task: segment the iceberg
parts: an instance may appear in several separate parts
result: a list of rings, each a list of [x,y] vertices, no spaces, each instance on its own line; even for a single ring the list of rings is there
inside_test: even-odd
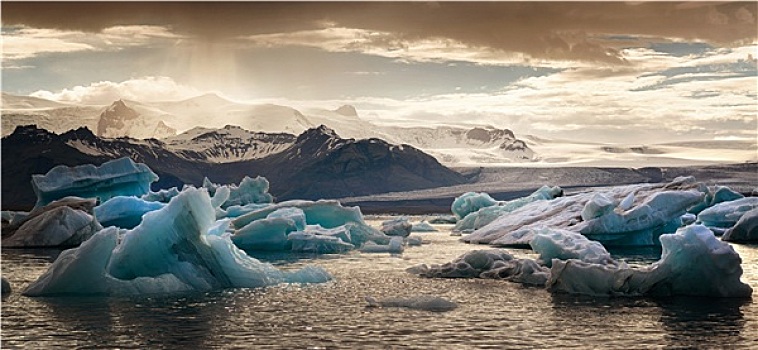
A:
[[[460,196],[455,198],[451,206],[451,210],[457,219],[461,219],[469,214],[477,211],[482,208],[489,207],[497,204],[497,201],[488,194],[483,192],[479,193],[473,192],[467,192]]]
[[[392,237],[386,245],[380,244],[375,243],[370,241],[365,243],[360,249],[360,252],[365,253],[384,253],[399,254],[404,251],[404,242],[403,237],[397,236]]]
[[[405,308],[436,312],[444,312],[454,310],[458,305],[454,302],[445,299],[440,297],[426,296],[420,296],[405,298],[388,298],[377,300],[379,299],[367,296],[365,298],[369,307],[388,307]]]
[[[142,198],[143,200],[151,202],[157,202],[168,203],[172,197],[173,198],[181,192],[175,187],[168,189],[162,189],[156,192],[151,191],[143,195]]]
[[[295,207],[287,207],[285,208],[280,208],[274,211],[267,215],[267,218],[285,218],[291,220],[294,224],[298,231],[303,231],[306,227],[306,218],[305,213],[302,209]]]
[[[373,241],[380,244],[386,244],[390,238],[381,232],[371,227],[365,222],[359,207],[343,207],[337,200],[321,200],[317,201],[293,200],[270,205],[248,213],[233,219],[231,224],[237,229],[241,228],[248,224],[257,220],[265,218],[270,214],[282,208],[298,208],[304,212],[307,225],[319,225],[324,228],[330,229],[349,224],[351,241],[345,243],[350,243],[356,246],[360,246],[369,241]]]
[[[746,212],[733,227],[726,231],[722,238],[723,241],[736,242],[754,242],[758,241],[758,208]]]
[[[584,192],[569,196],[560,197],[550,200],[539,200],[531,202],[499,217],[493,221],[462,238],[463,242],[507,246],[528,246],[537,231],[542,228],[561,229],[580,233],[605,245],[640,246],[659,244],[657,238],[660,234],[674,232],[681,224],[681,216],[692,206],[700,202],[704,196],[694,178],[678,178],[667,184],[643,184],[613,187],[606,189]],[[615,204],[625,202],[626,210]],[[582,219],[582,213],[589,220]],[[611,211],[610,202],[614,205]]]
[[[98,232],[79,247],[64,251],[46,272],[22,293],[28,296],[71,295],[125,295],[203,291],[234,287],[254,288],[282,283],[318,283],[328,281],[331,277],[324,269],[309,266],[297,271],[282,271],[270,264],[260,262],[234,246],[228,235],[215,236],[206,234],[216,223],[214,210],[208,193],[202,189],[187,188],[174,198],[162,209],[145,214],[142,223],[130,231],[111,227]]]
[[[149,192],[151,183],[158,180],[158,176],[149,169],[145,164],[133,162],[130,158],[125,157],[103,163],[99,168],[91,164],[69,167],[62,165],[56,166],[44,175],[32,175],[32,182],[33,189],[37,197],[36,207],[40,207],[58,199],[69,196],[76,196],[86,198],[97,198],[102,202],[116,196],[141,196]]]
[[[406,237],[410,235],[412,229],[412,225],[407,217],[401,217],[393,219],[382,222],[382,226],[381,231],[388,236],[395,236]]]
[[[304,232],[294,232],[289,235],[288,238],[292,245],[292,251],[322,254],[334,254],[343,253],[353,249],[353,245],[344,241],[339,237],[334,235],[324,235],[316,234],[306,231]]]
[[[267,179],[262,177],[251,178],[246,175],[238,185],[219,185],[212,183],[209,179],[205,178],[203,182],[203,188],[207,189],[210,195],[215,195],[216,191],[222,188],[226,188],[230,191],[228,199],[221,204],[221,208],[225,209],[230,206],[244,206],[250,204],[264,204],[273,202],[273,196],[268,193],[269,187],[269,183]]]
[[[3,233],[2,246],[8,248],[35,247],[68,247],[77,246],[91,237],[96,232],[102,229],[101,225],[91,214],[95,199],[86,199],[75,197],[66,197],[42,207],[36,208],[22,221],[5,229]]]
[[[700,222],[705,226],[719,228],[728,228],[734,226],[744,214],[754,209],[758,208],[758,197],[746,197],[740,199],[719,203],[700,212],[697,217],[699,222]]]
[[[231,238],[233,243],[238,247],[245,250],[250,251],[260,250],[261,251],[278,251],[291,249],[291,245],[288,239],[288,234],[297,230],[295,222],[288,218],[276,217],[257,220],[234,232]]]
[[[439,231],[427,222],[426,221],[422,221],[412,225],[412,226],[411,232],[436,232]]]
[[[559,187],[543,186],[528,196],[509,201],[501,201],[489,206],[484,207],[469,213],[459,221],[456,224],[453,230],[459,232],[470,232],[486,225],[503,215],[511,212],[528,204],[536,201],[549,200],[563,195],[563,190]]]
[[[663,250],[661,259],[652,265],[641,268],[631,268],[624,264],[616,265],[595,264],[572,259],[564,261],[554,260],[547,285],[548,291],[599,296],[667,296],[750,297],[753,289],[739,280],[742,273],[740,257],[729,244],[719,240],[703,225],[692,225],[679,229],[675,234],[663,234],[660,238]]]
[[[455,216],[451,215],[440,215],[436,216],[430,220],[429,219],[429,223],[434,224],[455,224],[458,220]]]
[[[715,191],[711,191],[706,187],[704,191],[706,195],[703,201],[697,205],[689,209],[688,212],[696,215],[705,209],[713,206],[719,203],[731,201],[743,198],[745,197],[741,194],[732,190],[728,187],[722,186],[716,186]]]
[[[544,266],[551,267],[553,259],[566,260],[571,259],[575,259],[590,263],[609,265],[616,264],[610,254],[603,245],[596,241],[592,241],[580,234],[575,232],[565,230],[544,228],[534,234],[534,236],[530,243],[531,249],[540,254],[539,260]]]
[[[517,259],[504,250],[475,250],[466,253],[452,261],[441,265],[436,264],[429,266],[424,264],[408,268],[406,272],[429,278],[479,278],[502,279],[518,283],[531,285],[544,286],[549,277],[549,269],[538,264],[532,259]]]
[[[160,202],[153,202],[135,197],[116,196],[110,199],[94,208],[94,215],[103,227],[113,226],[130,229],[136,227],[142,220],[142,216],[146,213],[164,208],[165,204]]]

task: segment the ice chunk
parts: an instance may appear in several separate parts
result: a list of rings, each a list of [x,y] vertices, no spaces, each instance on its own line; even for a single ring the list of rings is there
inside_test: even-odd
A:
[[[258,287],[282,283],[313,283],[324,282],[330,279],[329,274],[321,268],[308,267],[295,272],[284,272],[269,264],[262,263],[235,247],[228,235],[216,236],[206,234],[215,222],[214,211],[207,192],[189,187],[172,199],[165,208],[145,214],[141,224],[132,230],[119,231],[115,226],[102,230],[78,248],[65,251],[42,276],[28,287],[24,294],[31,296],[66,294],[81,294],[128,295],[148,293],[167,293],[183,291],[203,291],[232,287]]]
[[[274,211],[267,215],[267,218],[285,218],[289,219],[293,221],[298,231],[303,231],[306,227],[306,219],[304,211],[302,209],[294,207],[287,207],[285,208],[280,208]]]
[[[721,240],[732,242],[754,242],[758,241],[758,208],[746,212],[733,227],[726,231]]]
[[[305,230],[305,232],[317,235],[335,237],[340,239],[344,242],[351,242],[351,228],[356,224],[350,223],[344,225],[329,229],[321,227],[320,225],[308,225]]]
[[[270,203],[263,203],[261,204],[253,203],[242,206],[236,205],[228,207],[224,209],[217,209],[217,218],[235,218],[251,212],[256,211],[260,209],[265,208],[271,205]]]
[[[382,226],[381,231],[388,236],[398,236],[405,237],[409,236],[412,229],[412,225],[407,217],[401,217],[393,219],[382,222]]]
[[[325,254],[334,254],[341,253],[354,249],[353,245],[345,242],[340,238],[336,236],[324,235],[319,235],[308,232],[293,232],[288,237],[292,245],[292,251]]]
[[[455,216],[451,215],[438,215],[429,221],[429,223],[434,224],[455,224],[458,220]]]
[[[28,219],[8,237],[2,238],[2,246],[7,248],[30,247],[68,247],[77,246],[88,239],[96,232],[103,228],[93,216],[81,210],[77,210],[65,205],[58,206],[52,205],[42,208],[44,209]]]
[[[68,196],[76,196],[86,198],[97,198],[102,202],[116,196],[141,196],[149,192],[151,182],[158,180],[158,176],[149,169],[145,164],[133,162],[130,158],[125,157],[104,163],[99,167],[90,164],[71,167],[60,165],[53,168],[46,175],[32,175],[32,185],[37,198],[36,207],[44,206],[52,201]]]
[[[273,203],[273,197],[268,193],[269,187],[269,181],[263,177],[250,178],[246,175],[238,185],[218,185],[210,182],[206,177],[203,182],[203,187],[207,189],[210,194],[214,195],[219,188],[227,188],[230,192],[228,199],[221,204],[221,208],[226,208],[230,206],[242,206],[252,204]]]
[[[576,259],[590,263],[605,264],[616,264],[609,253],[599,242],[591,241],[581,234],[565,230],[544,228],[538,231],[531,240],[530,245],[534,251],[540,254],[540,261],[545,265],[550,267],[552,263],[552,259],[566,260],[571,259]]]
[[[660,237],[663,250],[661,260],[645,268],[633,268],[623,265],[607,265],[587,263],[576,260],[561,261],[554,259],[548,286],[549,291],[602,296],[638,296],[642,295],[665,296],[681,295],[717,297],[751,297],[752,287],[739,281],[742,274],[740,257],[729,244],[719,241],[705,226],[693,225],[679,229],[675,234],[665,234]]]
[[[706,196],[703,202],[696,205],[689,209],[689,213],[698,214],[705,209],[713,206],[719,203],[731,201],[743,198],[745,197],[741,194],[736,192],[725,186],[717,186],[715,191],[711,192],[708,188],[705,188]]]
[[[611,212],[616,206],[613,200],[609,198],[602,193],[595,193],[592,197],[583,208],[581,215],[582,220],[587,221],[607,214]],[[628,206],[629,208],[632,206]]]
[[[388,244],[384,245],[375,243],[370,241],[365,243],[360,249],[361,252],[366,253],[388,253],[399,254],[404,251],[404,242],[403,237],[396,236],[391,238]]]
[[[467,192],[455,199],[451,207],[451,210],[456,217],[460,219],[471,213],[478,211],[479,209],[495,205],[498,202],[486,193]]]
[[[94,208],[94,214],[98,221],[104,226],[116,226],[122,228],[135,228],[142,220],[142,216],[146,213],[163,208],[165,204],[158,202],[151,202],[135,197],[116,196],[110,199],[98,206]]]
[[[435,232],[439,231],[427,222],[426,221],[422,221],[412,225],[412,227],[411,231],[414,232]]]
[[[297,230],[296,223],[291,219],[284,217],[276,217],[257,220],[238,230],[234,234],[231,238],[235,245],[240,248],[246,250],[258,250],[273,251],[288,250],[292,247],[287,237],[289,233]]]
[[[379,300],[375,298],[367,296],[365,297],[369,307],[395,307],[429,311],[436,312],[443,312],[450,311],[457,308],[457,304],[440,297],[426,296],[420,296],[405,298],[387,298]]]
[[[514,257],[504,250],[475,250],[466,253],[452,261],[441,265],[421,265],[409,268],[407,271],[411,273],[420,275],[424,277],[449,278],[478,278],[482,273],[495,267],[495,263],[499,261],[509,261]]]
[[[683,226],[686,226],[695,223],[697,220],[697,216],[693,214],[689,213],[686,213],[681,216],[681,221]]]
[[[506,214],[514,211],[533,202],[553,199],[563,195],[563,190],[559,187],[543,186],[528,196],[509,201],[502,201],[490,206],[484,207],[468,214],[461,220],[457,223],[453,230],[460,232],[470,232],[480,228],[490,223],[500,217]]]
[[[621,201],[617,207],[621,210],[626,211],[632,208],[633,204],[634,204],[635,198],[634,192],[631,192],[625,197]]]
[[[156,192],[151,191],[146,194],[142,196],[142,199],[146,201],[167,203],[174,197],[180,193],[176,187],[173,187],[169,189],[162,189]]]
[[[389,242],[389,237],[366,224],[358,207],[343,207],[337,200],[322,200],[316,201],[294,200],[279,203],[262,208],[235,218],[232,222],[235,228],[240,228],[252,222],[266,217],[271,213],[279,209],[292,207],[301,209],[305,214],[307,225],[319,225],[325,228],[334,228],[350,223],[351,242],[347,242],[356,246],[360,246],[367,241],[373,241],[382,244]]]
[[[758,197],[746,197],[739,199],[720,203],[704,210],[698,214],[698,219],[703,225],[721,228],[726,228],[734,226],[741,217],[746,213],[758,207]]]
[[[411,235],[413,236],[406,237],[405,241],[406,245],[411,246],[420,246],[423,244],[423,240],[421,237]]]

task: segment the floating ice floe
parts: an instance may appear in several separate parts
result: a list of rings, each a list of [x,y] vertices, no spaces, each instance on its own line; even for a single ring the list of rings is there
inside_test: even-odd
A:
[[[404,298],[392,298],[378,299],[367,296],[365,298],[369,307],[385,307],[405,308],[436,312],[444,312],[454,310],[458,305],[454,302],[445,299],[440,297],[428,296],[420,296]]]
[[[13,223],[3,230],[2,246],[6,248],[37,247],[70,247],[79,245],[103,228],[91,213],[96,200],[76,197],[65,197],[41,207],[36,208],[21,220]]]
[[[130,229],[136,227],[142,220],[142,216],[146,213],[160,209],[164,207],[165,203],[147,201],[143,199],[135,197],[118,196],[108,200],[94,208],[94,215],[103,227],[113,226]]]
[[[222,209],[232,206],[242,206],[250,204],[261,204],[273,202],[273,196],[268,193],[269,185],[268,180],[260,176],[253,178],[245,176],[238,185],[217,185],[205,178],[203,182],[203,188],[207,189],[210,195],[215,195],[217,190],[223,188],[227,188],[230,192],[228,198],[220,204]]]
[[[382,222],[382,226],[381,231],[388,236],[396,236],[405,237],[409,236],[412,230],[413,225],[409,221],[408,217],[400,217]]]
[[[481,207],[479,209],[471,211],[460,220],[456,224],[453,230],[459,232],[470,232],[480,228],[488,224],[502,216],[535,201],[549,200],[563,195],[563,190],[559,187],[554,187],[544,186],[528,196],[509,201],[496,201],[491,205],[484,205],[490,203],[489,196],[484,193],[473,195],[469,192],[460,197],[456,198],[453,204],[454,209],[456,206],[456,201],[462,201],[469,204],[465,205],[459,203],[458,207],[471,208]]]
[[[538,200],[530,202],[508,213],[503,214],[488,224],[463,237],[464,242],[508,246],[528,246],[537,231],[544,227],[567,230],[580,233],[605,245],[630,246],[641,246],[658,244],[657,237],[662,234],[674,232],[681,224],[681,216],[690,208],[703,200],[702,187],[691,178],[679,178],[668,184],[644,184],[614,187],[547,200]]]
[[[175,197],[162,209],[145,214],[141,224],[130,231],[111,227],[101,230],[77,248],[64,251],[46,272],[25,290],[24,294],[30,296],[61,295],[125,295],[203,291],[233,287],[258,287],[282,283],[318,283],[328,281],[331,277],[325,270],[315,267],[306,267],[297,271],[282,271],[272,265],[255,260],[234,245],[228,235],[215,236],[207,234],[216,221],[210,198],[205,190],[188,188]]]
[[[406,271],[425,277],[448,278],[485,278],[504,279],[514,282],[547,287],[550,292],[603,296],[668,296],[751,297],[752,288],[739,280],[742,274],[741,258],[730,245],[717,239],[705,226],[693,225],[680,229],[675,234],[665,234],[660,237],[663,250],[661,260],[651,265],[639,268],[630,267],[625,263],[612,260],[602,246],[591,246],[577,237],[575,233],[561,231],[537,232],[534,239],[535,249],[540,251],[541,261],[553,257],[550,268],[530,259],[516,259],[503,250],[477,250],[469,252],[451,262],[440,265],[421,265],[410,268]]]
[[[739,281],[742,274],[740,257],[729,244],[719,241],[705,226],[693,225],[679,229],[675,234],[665,234],[660,237],[663,250],[661,259],[654,264],[641,268],[632,268],[622,264],[596,264],[573,260],[554,260],[549,281],[547,287],[549,291],[600,296],[671,296],[675,295],[721,297],[751,297],[752,287]]]
[[[426,221],[422,221],[412,225],[411,233],[412,232],[436,232],[439,231],[427,222]]]
[[[430,220],[429,219],[429,223],[434,224],[455,224],[458,220],[455,216],[451,215],[440,215],[436,216]]]
[[[475,250],[466,253],[451,262],[440,265],[435,264],[430,266],[423,264],[406,269],[410,273],[431,278],[480,278],[503,279],[518,283],[531,285],[544,286],[549,277],[549,268],[542,266],[530,259],[517,259],[504,250]]]
[[[553,229],[543,228],[534,234],[534,236],[530,243],[531,249],[540,254],[539,262],[544,265],[550,268],[553,259],[565,260],[572,259],[577,259],[588,263],[607,264],[616,264],[609,252],[599,242],[590,240],[581,234],[574,232],[558,229]]]
[[[728,228],[734,226],[744,214],[754,209],[758,208],[758,197],[746,197],[731,201],[723,202],[715,205],[700,212],[697,217],[702,224],[709,227],[720,228]]]
[[[370,241],[365,243],[360,249],[361,252],[366,253],[386,253],[399,254],[404,251],[404,241],[403,237],[396,236],[391,238],[387,244],[379,244]]]
[[[751,210],[744,214],[734,226],[726,231],[721,240],[732,242],[758,242],[758,208]]]
[[[56,166],[44,175],[32,175],[32,182],[33,189],[37,197],[36,207],[43,206],[55,200],[69,196],[76,196],[86,198],[97,198],[102,202],[116,196],[141,196],[149,192],[151,183],[158,180],[158,176],[149,169],[145,164],[135,163],[127,157],[106,162],[98,167],[90,164],[73,167],[69,167],[62,165]]]

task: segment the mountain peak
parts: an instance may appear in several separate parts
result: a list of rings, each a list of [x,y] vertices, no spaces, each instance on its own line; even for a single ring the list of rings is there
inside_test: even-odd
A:
[[[354,117],[358,117],[357,111],[355,107],[351,105],[343,105],[335,110],[334,112],[344,116]]]

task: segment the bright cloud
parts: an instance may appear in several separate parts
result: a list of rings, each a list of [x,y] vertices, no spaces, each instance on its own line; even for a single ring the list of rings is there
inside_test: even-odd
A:
[[[201,94],[201,92],[191,87],[177,83],[173,79],[166,77],[141,77],[117,83],[106,81],[96,82],[86,86],[76,86],[72,88],[56,92],[40,90],[30,94],[32,96],[56,101],[92,105],[102,105],[111,103],[115,100],[122,99],[150,102],[186,99]]]
[[[86,51],[107,51],[117,50],[129,47],[154,44],[168,40],[175,41],[181,40],[181,36],[171,33],[169,29],[161,26],[139,25],[109,27],[98,33],[88,33],[77,31],[19,27],[3,29],[3,62],[15,67],[15,61],[31,58],[42,54],[61,53],[72,53]]]

